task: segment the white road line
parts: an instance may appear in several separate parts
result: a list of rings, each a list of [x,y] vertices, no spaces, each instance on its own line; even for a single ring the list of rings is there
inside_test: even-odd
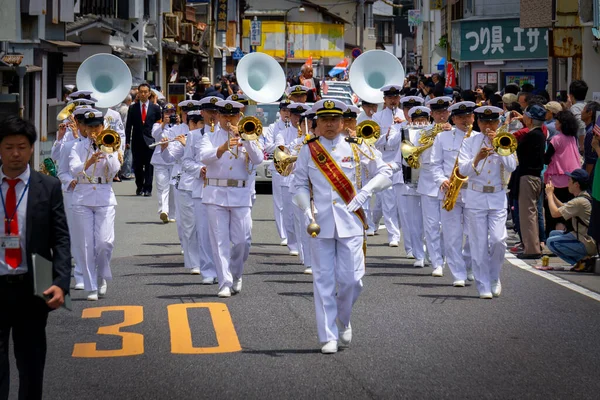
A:
[[[505,256],[506,260],[515,266],[519,268],[539,276],[543,278],[551,281],[566,288],[576,292],[600,302],[600,294],[597,293],[571,282],[550,273],[536,269],[532,267],[525,262],[519,259],[514,255],[508,252]]]

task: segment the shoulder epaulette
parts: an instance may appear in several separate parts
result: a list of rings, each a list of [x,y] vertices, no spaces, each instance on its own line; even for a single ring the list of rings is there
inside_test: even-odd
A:
[[[313,135],[308,135],[303,142],[303,144],[306,144],[312,142],[316,140],[318,140],[319,136]]]
[[[346,136],[345,141],[351,143],[355,143],[359,145],[361,145],[363,142],[363,138],[355,137],[347,137]]]

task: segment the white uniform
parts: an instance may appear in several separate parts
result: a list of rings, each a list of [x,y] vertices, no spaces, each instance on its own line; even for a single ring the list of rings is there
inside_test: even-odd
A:
[[[209,134],[207,128],[203,128],[190,131],[187,137],[186,145],[182,162],[182,171],[184,175],[181,179],[186,181],[185,184],[187,186],[188,175],[191,179],[191,190],[194,209],[196,237],[199,256],[200,269],[203,279],[216,278],[217,273],[214,261],[213,261],[208,220],[207,207],[202,201],[202,196],[204,184],[204,180],[201,176],[201,171],[204,166],[200,161],[200,146],[203,136]]]
[[[120,135],[121,141],[120,151],[123,152],[125,151],[126,142],[124,124],[122,120],[121,115],[118,111],[109,108],[104,111],[105,121],[105,129],[110,129],[115,131]]]
[[[301,252],[301,244],[300,239],[296,235],[296,231],[294,223],[294,209],[295,207],[292,201],[293,195],[290,186],[295,175],[292,173],[286,177],[281,176],[281,185],[283,205],[283,223],[286,230],[286,235],[288,240],[287,245],[290,252],[295,251]],[[289,145],[298,138],[298,129],[291,126],[279,132],[275,138],[275,147],[283,146],[291,150]]]
[[[422,152],[419,158],[421,165],[418,184],[417,191],[421,196],[421,206],[423,218],[423,225],[425,236],[425,240],[429,257],[433,268],[443,267],[442,241],[441,232],[440,199],[440,189],[434,179],[433,169],[431,161],[431,157],[432,147]],[[418,143],[421,136],[428,131],[421,130],[417,136],[416,143]]]
[[[396,202],[404,236],[404,245],[407,254],[412,254],[418,262],[423,262],[425,258],[424,245],[423,219],[421,207],[421,197],[417,191],[420,169],[410,169],[411,173],[410,180],[405,180],[401,166],[408,167],[399,148],[392,165],[397,174],[402,174],[402,184],[399,177],[395,177],[393,189],[395,190]],[[403,123],[401,126],[401,131],[404,135],[404,140],[409,140],[407,124]]]
[[[158,214],[164,213],[174,215],[176,211],[170,208],[170,195],[172,195],[170,188],[170,183],[173,176],[173,166],[176,162],[166,162],[161,155],[162,151],[160,146],[156,146],[150,162],[154,167],[154,173],[156,185],[156,190],[158,201]],[[165,124],[164,129],[161,123],[155,123],[152,129],[152,135],[157,143],[164,138],[171,140],[175,138],[180,133],[180,125]]]
[[[75,143],[71,151],[69,161],[70,173],[78,182],[73,192],[73,234],[79,238],[79,243],[83,248],[82,270],[85,290],[90,291],[98,291],[98,280],[112,280],[110,263],[114,246],[114,224],[116,200],[112,187],[112,180],[121,167],[117,154],[108,154],[102,159],[84,171],[84,164],[95,151],[89,138],[85,138]]]
[[[465,204],[465,214],[467,218],[468,234],[471,253],[472,265],[479,294],[486,294],[491,293],[491,283],[498,281],[505,254],[507,233],[505,225],[507,214],[507,201],[503,174],[508,174],[516,169],[517,162],[515,154],[503,157],[494,153],[490,154],[484,165],[482,160],[475,170],[472,164],[485,139],[484,147],[491,147],[489,140],[485,135],[474,132],[470,138],[466,139],[459,155],[459,173],[469,178],[468,188],[463,190],[463,200]]]
[[[337,319],[345,328],[350,325],[352,306],[357,299],[362,289],[362,278],[364,274],[364,254],[362,248],[364,240],[363,224],[355,213],[348,211],[345,202],[333,188],[331,184],[315,164],[311,157],[309,148],[306,144],[301,150],[296,165],[296,172],[293,184],[296,193],[308,195],[310,182],[313,188],[314,203],[316,210],[316,221],[322,228],[317,238],[313,239],[313,281],[318,337],[321,342],[338,341]],[[356,160],[352,145],[346,141],[342,135],[338,135],[334,140],[322,138],[318,139],[352,183],[356,185],[357,163],[363,167],[374,162],[377,173],[391,178],[391,170],[379,157],[371,161],[359,153],[360,160]],[[365,145],[363,152],[370,154]]]
[[[248,259],[251,242],[251,220],[252,193],[249,183],[249,169],[262,163],[264,157],[263,152],[258,143],[254,141],[242,141],[242,146],[238,148],[238,159],[228,152],[223,153],[222,158],[217,158],[217,148],[229,139],[228,131],[219,128],[212,134],[205,135],[202,139],[200,146],[200,161],[207,166],[206,183],[202,195],[202,200],[205,205],[209,223],[211,248],[217,270],[220,289],[233,286],[233,281],[242,278],[244,262]]]
[[[269,168],[272,179],[272,193],[274,216],[277,230],[280,238],[283,240],[287,239],[287,232],[285,228],[283,213],[283,198],[281,181],[283,180],[282,176],[276,171],[273,162]],[[265,128],[259,139],[261,142],[265,153],[272,155],[275,149],[275,137],[286,128],[284,121],[279,120]]]
[[[462,189],[452,211],[440,210],[443,235],[444,253],[447,259],[448,266],[455,279],[465,281],[467,277],[467,273],[471,268],[470,249],[468,239],[462,237],[467,233],[464,214],[464,203],[463,199],[464,189]],[[442,183],[450,178],[466,133],[455,126],[453,130],[440,132],[435,139],[431,154],[431,165],[435,183],[440,188]],[[444,199],[444,193],[440,193],[440,200]]]
[[[395,116],[404,120],[404,116],[403,112],[399,107],[395,111],[395,115],[390,108],[385,108],[373,115],[373,121],[379,124],[381,134],[374,146],[381,152],[383,161],[390,164],[394,159],[399,149],[401,142],[401,134],[400,125],[393,122]],[[385,225],[388,232],[388,238],[389,242],[398,242],[400,239],[400,224],[394,190],[392,187],[377,194],[377,199],[375,207],[373,211],[374,223],[378,224],[380,215],[378,211],[380,205],[381,207]]]
[[[83,247],[79,241],[80,237],[75,234],[73,223],[74,219],[73,212],[73,189],[69,188],[72,181],[75,180],[70,171],[69,162],[71,152],[75,144],[81,141],[79,138],[63,143],[61,147],[57,170],[57,176],[61,182],[65,212],[70,233],[71,251],[72,256],[75,262],[74,275],[75,281],[77,285],[83,284],[83,272],[82,268],[83,264]]]

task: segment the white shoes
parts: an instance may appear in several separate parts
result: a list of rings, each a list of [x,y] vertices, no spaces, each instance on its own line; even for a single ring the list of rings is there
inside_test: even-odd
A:
[[[493,299],[493,297],[492,293],[491,293],[487,292],[489,293],[484,293],[480,294],[480,299]]]
[[[474,281],[474,275],[472,270],[470,269],[468,269],[467,272],[467,280],[470,281]]]
[[[337,353],[338,349],[338,345],[337,341],[333,340],[328,342],[324,345],[322,346],[321,350],[322,354],[333,354]]]
[[[395,241],[391,241],[389,244],[389,247],[399,247],[399,242],[394,240]]]
[[[291,250],[289,253],[290,256],[299,256],[299,251],[297,250]]]
[[[375,233],[374,229],[367,229],[366,231],[366,235],[369,236],[374,236],[375,234]]]
[[[339,337],[340,343],[346,346],[347,346],[351,343],[352,337],[352,331],[351,324],[350,324],[346,327],[344,327],[342,323],[338,320],[336,320],[337,325],[338,327]]]
[[[183,248],[181,251],[181,255],[184,255],[184,251]]]
[[[107,281],[104,279],[102,279],[102,282],[98,292],[99,296],[105,296],[107,292]]]
[[[311,275],[313,274],[312,267],[307,267],[303,272],[304,274]]]
[[[232,292],[235,293],[240,293],[242,289],[242,278],[238,278],[240,279],[234,279],[232,288]]]
[[[190,274],[195,275],[200,275],[200,269],[199,267],[195,267],[190,270]]]
[[[416,268],[424,268],[424,260],[418,260],[412,265]]]
[[[84,283],[77,283],[74,288],[74,290],[84,290]]]
[[[160,214],[160,218],[163,223],[167,224],[167,223],[171,221],[169,221],[169,217],[167,213],[165,212],[161,212]]]
[[[227,298],[231,297],[231,290],[229,287],[225,287],[218,292],[218,297],[221,298]]]
[[[465,281],[463,280],[456,280],[453,282],[453,286],[456,287],[465,287]]]
[[[99,300],[98,291],[90,291],[87,297],[87,300],[90,301],[97,301]]]
[[[406,255],[406,258],[410,259],[414,259],[415,258],[412,252],[408,252]]]
[[[491,285],[491,287],[492,293],[494,297],[499,297],[501,293],[502,289],[502,287],[500,281],[493,281]]]
[[[287,246],[288,242],[287,238],[283,239],[280,243],[280,246]]]
[[[217,278],[211,277],[206,277],[208,278],[203,278],[201,283],[203,284],[201,285],[212,285],[216,283],[217,283]]]
[[[443,268],[440,266],[433,268],[432,275],[434,277],[443,277]]]

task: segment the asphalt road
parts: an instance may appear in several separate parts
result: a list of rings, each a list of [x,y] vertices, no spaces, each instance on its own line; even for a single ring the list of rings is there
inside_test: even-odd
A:
[[[443,278],[430,277],[431,268],[415,269],[401,250],[387,247],[385,233],[369,239],[365,289],[355,307],[352,321],[354,336],[351,346],[334,355],[320,355],[314,318],[312,277],[302,274],[303,267],[281,247],[274,226],[270,195],[259,195],[254,211],[253,244],[245,272],[242,293],[224,301],[216,297],[217,286],[199,286],[200,277],[189,275],[184,268],[174,224],[162,225],[156,213],[156,198],[134,197],[134,184],[127,182],[114,185],[118,195],[115,251],[113,261],[114,280],[109,286],[107,297],[99,302],[87,302],[83,292],[73,292],[74,311],[60,310],[51,314],[47,328],[49,344],[45,385],[45,399],[177,399],[222,398],[268,399],[459,398],[463,399],[570,398],[597,398],[600,391],[599,302],[507,263],[502,272],[503,296],[496,300],[480,300],[474,285],[454,289],[448,270]],[[13,364],[13,395],[16,399],[16,371]]]

